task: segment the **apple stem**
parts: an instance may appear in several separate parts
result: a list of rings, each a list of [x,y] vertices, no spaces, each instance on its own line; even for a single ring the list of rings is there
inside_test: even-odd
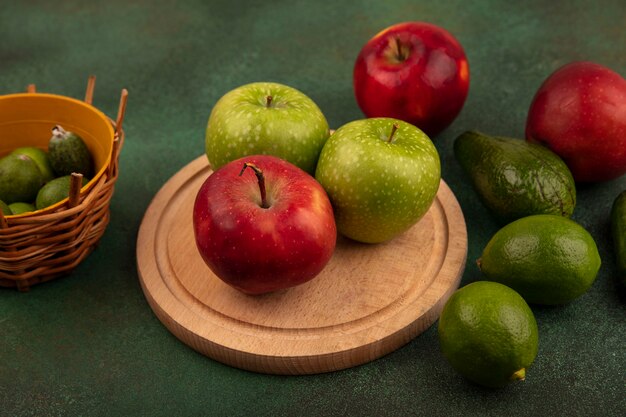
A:
[[[399,38],[395,38],[395,51],[394,51],[398,60],[398,61],[402,62],[406,60],[407,56],[406,57],[405,51],[402,47],[402,45]]]
[[[252,163],[245,162],[239,174],[240,177],[244,172],[247,167],[251,168],[254,172],[257,178],[259,186],[261,197],[261,208],[269,208],[269,205],[267,203],[266,193],[265,182],[264,176],[262,170]]]
[[[270,108],[273,98],[271,95],[267,95],[269,96],[266,96],[266,107],[269,108]]]
[[[399,127],[398,123],[394,123],[392,126],[391,132],[387,141],[387,143],[391,143],[394,135]]]

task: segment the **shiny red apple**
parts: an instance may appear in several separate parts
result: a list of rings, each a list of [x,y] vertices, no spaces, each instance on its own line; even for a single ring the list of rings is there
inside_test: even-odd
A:
[[[407,22],[394,25],[380,32],[367,42],[358,55],[353,72],[353,84],[357,103],[367,117],[390,117],[400,119],[415,125],[431,137],[436,135],[450,124],[456,117],[462,108],[468,93],[469,83],[469,67],[465,53],[460,43],[448,32],[442,28],[432,24],[421,22]]]
[[[313,177],[294,165],[276,157],[257,155],[241,158],[226,164],[209,176],[197,193],[193,211],[193,225],[197,247],[203,259],[214,273],[226,283],[247,294],[261,294],[302,284],[318,275],[330,259],[335,247],[337,233],[331,204],[323,188]]]
[[[526,136],[528,141],[543,144],[561,157],[568,166],[577,182],[595,182],[613,179],[626,173],[626,80],[618,74],[603,66],[590,62],[574,62],[559,68],[544,81],[535,95],[530,106],[526,126]]]

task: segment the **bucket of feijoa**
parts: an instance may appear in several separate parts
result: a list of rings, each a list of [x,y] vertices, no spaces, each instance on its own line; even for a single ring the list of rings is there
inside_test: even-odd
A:
[[[35,284],[68,274],[91,253],[102,236],[109,222],[109,205],[118,175],[118,156],[125,136],[121,127],[128,93],[123,89],[117,120],[113,121],[90,103],[94,85],[91,78],[85,101],[59,95],[30,92],[0,96],[0,286],[11,287],[26,290]]]

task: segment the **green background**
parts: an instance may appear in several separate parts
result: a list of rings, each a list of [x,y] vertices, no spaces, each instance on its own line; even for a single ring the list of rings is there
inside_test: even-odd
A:
[[[68,277],[34,287],[29,293],[0,289],[0,416],[45,415],[258,415],[426,415],[430,416],[501,415],[626,415],[626,326],[625,301],[617,283],[608,219],[611,202],[626,186],[626,178],[580,188],[575,217],[595,237],[604,264],[590,292],[566,307],[533,307],[540,330],[540,352],[525,381],[494,392],[471,384],[455,373],[440,354],[435,325],[399,350],[371,363],[348,370],[313,376],[289,377],[261,375],[228,367],[198,354],[171,335],[154,316],[141,291],[136,270],[135,243],[142,216],[155,193],[176,172],[204,151],[204,127],[213,104],[228,90],[245,83],[264,80],[282,82],[302,90],[317,102],[333,127],[363,117],[352,93],[352,65],[362,45],[382,28],[406,20],[430,21],[451,31],[463,45],[470,63],[471,87],[465,107],[454,123],[434,140],[441,156],[443,176],[455,193],[466,215],[469,237],[468,262],[462,285],[481,278],[473,262],[499,226],[482,206],[454,158],[451,145],[458,134],[469,129],[523,138],[525,118],[532,96],[544,78],[561,65],[574,60],[593,60],[626,76],[626,4],[622,1],[465,1],[213,1],[110,1],[106,2],[50,1],[4,2],[0,8],[0,94],[23,91],[28,83],[37,83],[38,90],[82,98],[88,74],[98,75],[94,104],[114,117],[123,86],[130,91],[125,124],[127,139],[121,155],[121,173],[111,207],[112,219],[98,249]]]

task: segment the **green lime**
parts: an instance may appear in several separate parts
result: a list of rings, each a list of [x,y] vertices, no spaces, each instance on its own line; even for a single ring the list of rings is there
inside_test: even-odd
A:
[[[530,308],[521,296],[509,287],[495,282],[479,281],[468,285],[456,291],[450,298],[444,307],[439,320],[438,331],[442,352],[453,368],[470,380],[479,384],[490,387],[501,387],[512,381],[524,379],[528,368],[535,359],[538,349],[538,331],[536,321]]]
[[[29,203],[21,202],[16,202],[11,204],[10,203],[9,207],[11,210],[12,214],[16,215],[34,211],[36,210],[34,205]]]
[[[0,199],[9,204],[20,201],[33,201],[43,183],[43,175],[35,162],[29,157],[25,155],[10,155],[0,159]]]
[[[43,175],[44,183],[49,181],[55,178],[47,153],[41,149],[34,147],[23,147],[15,149],[10,154],[19,155],[24,155],[28,156],[36,163]]]
[[[0,200],[0,210],[2,211],[3,215],[7,216],[13,214],[11,209],[4,201]]]
[[[566,303],[586,293],[595,280],[601,264],[601,260],[595,243],[591,235],[581,226],[572,220],[556,215],[536,215],[523,218],[509,224],[498,231],[487,244],[478,263],[486,279],[502,283],[514,289],[522,295],[527,302],[532,303],[553,305]]]
[[[52,130],[53,135],[49,141],[48,146],[48,154],[51,166],[56,175],[60,177],[76,173],[80,173],[85,177],[91,177],[93,169],[93,159],[85,143],[81,137],[74,132],[66,131],[60,126],[56,125]]]
[[[36,197],[36,201],[35,205],[37,210],[39,210],[52,205],[66,198],[68,198],[70,189],[71,177],[70,175],[67,176],[59,177],[45,184],[39,191]],[[82,186],[86,185],[88,181],[87,179],[83,177],[82,182]]]

